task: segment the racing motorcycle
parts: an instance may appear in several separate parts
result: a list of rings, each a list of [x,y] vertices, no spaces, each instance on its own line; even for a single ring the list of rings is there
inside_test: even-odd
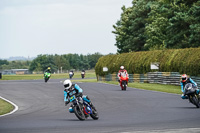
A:
[[[121,75],[120,80],[121,91],[122,90],[126,90],[128,82],[129,77],[125,74],[123,75]]]
[[[83,80],[85,76],[85,72],[83,71],[82,70],[81,75],[81,76]]]
[[[73,71],[70,71],[69,74],[70,79],[72,79],[73,75],[74,75]]]
[[[185,95],[188,97],[189,101],[193,104],[198,108],[200,107],[199,102],[199,94],[196,94],[196,87],[193,87],[195,86],[191,83],[187,83],[184,88],[185,90]]]
[[[47,82],[51,76],[51,74],[47,72],[44,73],[44,78],[45,82]]]
[[[72,106],[75,114],[78,119],[83,121],[84,120],[88,118],[90,115],[94,120],[98,120],[99,116],[98,117],[98,113],[96,109],[92,104],[92,106],[88,104],[90,103],[86,102],[91,100],[89,100],[85,97],[81,98],[82,97],[77,97],[74,95],[72,96],[71,96],[69,100],[70,100],[71,103],[72,101]]]

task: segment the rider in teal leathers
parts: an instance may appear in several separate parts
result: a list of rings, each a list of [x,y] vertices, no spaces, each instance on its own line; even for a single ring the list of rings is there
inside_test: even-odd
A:
[[[181,90],[183,94],[181,96],[182,99],[187,99],[187,95],[186,97],[184,88],[187,83],[191,83],[195,86],[193,87],[196,87],[196,93],[199,94],[199,89],[197,87],[197,83],[195,82],[190,78],[187,78],[189,77],[185,74],[182,75],[182,80],[180,84],[181,84]]]
[[[69,101],[70,102],[69,98],[74,95],[76,95],[76,97],[81,98],[85,101],[89,103],[91,107],[92,106],[93,106],[90,100],[87,95],[83,95],[82,92],[83,94],[83,90],[76,84],[71,84],[73,83],[69,80],[65,80],[63,83],[65,89],[64,92],[64,99],[65,105],[68,105]],[[69,109],[70,114],[71,113],[74,113],[73,106],[73,104],[72,104]]]

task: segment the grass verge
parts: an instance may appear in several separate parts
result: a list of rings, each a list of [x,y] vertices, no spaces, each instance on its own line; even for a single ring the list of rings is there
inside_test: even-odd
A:
[[[73,79],[71,80],[73,83],[82,82],[97,82],[97,79],[86,79],[74,80]]]
[[[182,94],[181,89],[181,87],[180,86],[172,85],[157,84],[143,83],[137,83],[133,82],[135,83],[129,83],[128,86],[129,87],[141,89],[156,91],[164,92],[169,93],[178,94]],[[116,81],[106,81],[105,83],[113,84],[117,85],[120,84]]]
[[[11,112],[13,109],[14,111],[14,106],[6,101],[0,98],[0,115],[1,115]]]
[[[1,80],[30,80],[43,79],[44,75],[42,74],[26,74],[24,75],[2,75],[2,79],[0,79]],[[51,79],[58,79],[69,78],[69,74],[67,73],[61,73],[59,74],[51,74]],[[85,76],[85,78],[92,78],[96,77],[95,72],[87,72]],[[73,78],[81,78],[81,73],[79,72],[75,72]]]

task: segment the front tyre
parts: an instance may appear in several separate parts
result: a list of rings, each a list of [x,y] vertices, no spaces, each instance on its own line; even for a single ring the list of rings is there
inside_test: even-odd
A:
[[[122,83],[123,90],[126,90],[126,82],[124,80]]]
[[[199,107],[199,102],[197,96],[196,95],[192,97],[193,103],[198,109]]]
[[[47,82],[49,80],[49,76],[48,78],[45,78],[45,82]]]
[[[91,107],[92,109],[92,114],[89,115],[95,120],[98,120],[99,116],[98,117],[98,113],[95,107]]]
[[[77,105],[75,106],[74,107],[74,112],[78,119],[83,121],[84,120],[86,119],[82,109],[81,105]]]

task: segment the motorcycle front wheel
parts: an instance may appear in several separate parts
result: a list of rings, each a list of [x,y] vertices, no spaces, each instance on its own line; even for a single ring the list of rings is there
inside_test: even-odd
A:
[[[85,120],[86,119],[84,113],[83,114],[83,109],[81,105],[76,105],[75,107],[74,105],[74,110],[75,114],[79,120]]]
[[[192,97],[193,103],[198,109],[199,107],[199,101],[196,95]]]
[[[49,79],[50,78],[45,78],[45,82],[47,82]]]
[[[126,90],[126,82],[124,81],[122,81],[122,90]]]

